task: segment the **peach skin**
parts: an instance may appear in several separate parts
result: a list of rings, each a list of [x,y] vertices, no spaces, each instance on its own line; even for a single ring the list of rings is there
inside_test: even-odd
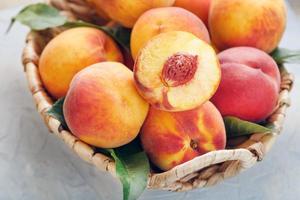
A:
[[[214,43],[220,51],[224,50],[228,48],[240,46],[248,46],[257,48],[269,53],[273,51],[278,45],[284,33],[286,25],[286,10],[284,0],[261,0],[257,1],[253,0],[212,0],[209,18],[209,27],[213,43]]]
[[[128,28],[132,28],[139,17],[146,11],[153,8],[162,7],[172,6],[173,5],[175,0],[108,0],[88,0],[90,1],[97,5],[100,5],[96,8],[102,12],[102,11],[107,15],[113,20]]]
[[[193,13],[199,17],[207,26],[208,24],[208,18],[209,14],[210,6],[212,0],[176,0],[174,6],[181,7]]]
[[[280,87],[280,73],[276,63],[270,56],[261,50],[249,47],[236,47],[223,51],[218,55],[221,64],[222,74],[221,83],[216,93],[211,100],[220,111],[223,116],[234,116],[244,120],[255,122],[259,122],[266,119],[274,110],[276,108]]]
[[[168,170],[178,165],[211,151],[224,149],[226,144],[226,134],[223,120],[219,112],[212,103],[208,101],[201,106],[192,110],[180,112],[172,112],[172,113],[163,111],[150,107],[149,113],[141,130],[140,136],[143,147],[152,162],[162,170]]]
[[[123,56],[117,45],[112,39],[103,32],[97,29],[91,28],[75,28],[64,31],[49,42],[43,51],[39,63],[39,72],[44,85],[49,93],[55,98],[64,97],[68,90],[70,82],[75,74],[82,69],[90,65],[103,61],[116,61],[123,62]]]
[[[72,81],[63,106],[63,110],[66,122],[69,128],[73,134],[83,141],[94,146],[104,148],[115,148],[126,144],[133,140],[138,134],[141,127],[146,117],[148,110],[148,105],[138,93],[134,85],[133,74],[127,67],[120,63],[114,62],[102,62],[91,66],[84,69],[77,74]]]
[[[133,58],[136,58],[138,53],[143,46],[152,38],[158,34],[170,31],[184,31],[189,32],[193,34],[204,41],[210,43],[209,33],[207,29],[203,23],[197,16],[190,12],[184,9],[175,7],[166,7],[164,8],[158,8],[152,9],[144,13],[137,21],[133,28],[131,36],[131,50]]]
[[[221,78],[221,71],[217,57],[212,47],[192,34],[187,32],[175,31],[162,33],[152,38],[140,52],[135,62],[134,71],[135,82],[139,92],[151,105],[158,109],[169,111],[181,111],[193,109],[199,106],[211,98],[217,89]]]

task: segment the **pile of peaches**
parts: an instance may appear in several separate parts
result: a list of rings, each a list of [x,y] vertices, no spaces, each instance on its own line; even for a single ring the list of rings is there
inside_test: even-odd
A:
[[[281,79],[277,64],[269,55],[277,46],[284,32],[286,23],[286,12],[283,0],[116,0],[89,0],[90,4],[96,9],[99,17],[105,20],[111,20],[131,29],[130,48],[131,54],[125,54],[114,40],[104,32],[95,28],[82,27],[69,29],[63,32],[50,41],[42,52],[39,63],[39,72],[45,88],[54,99],[65,97],[63,112],[68,127],[73,134],[86,143],[101,148],[116,148],[124,145],[139,137],[143,148],[153,163],[162,170],[166,170],[210,151],[224,149],[226,145],[226,132],[222,117],[229,116],[256,123],[266,120],[277,106]],[[134,66],[129,63],[131,55]]]

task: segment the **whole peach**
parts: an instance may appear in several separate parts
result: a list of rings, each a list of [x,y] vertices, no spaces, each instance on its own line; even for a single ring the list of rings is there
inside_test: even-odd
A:
[[[280,73],[276,63],[269,55],[262,51],[254,48],[246,47],[235,47],[221,52],[218,56],[221,64],[222,74],[221,83],[217,91],[211,100],[220,111],[223,116],[234,116],[246,120],[256,122],[264,120],[273,112],[276,107],[280,88]]]
[[[103,148],[115,148],[126,144],[133,140],[138,134],[141,127],[146,117],[148,110],[148,104],[140,97],[135,88],[133,78],[133,74],[127,67],[120,63],[114,62],[102,62],[91,66],[84,69],[77,74],[72,81],[63,106],[63,110],[66,122],[72,133],[85,142],[92,145]]]
[[[143,46],[152,38],[158,34],[170,31],[184,31],[189,32],[208,43],[210,43],[209,33],[207,29],[203,23],[197,16],[190,12],[184,9],[175,7],[167,7],[163,8],[158,8],[152,9],[144,13],[137,21],[133,28],[131,36],[131,51],[134,58],[136,58],[138,53]]]
[[[105,13],[113,20],[118,22],[124,26],[130,28],[132,28],[135,23],[139,17],[140,16],[146,11],[152,8],[163,7],[171,6],[174,4],[175,0],[89,0],[95,4],[100,5],[97,8]]]
[[[122,62],[123,58],[122,54],[117,45],[112,39],[103,32],[97,29],[91,28],[74,28],[63,32],[49,42],[43,51],[39,61],[39,72],[44,85],[49,93],[55,98],[64,97],[68,90],[70,82],[75,74],[82,69],[90,65],[103,61],[117,61]]]
[[[141,134],[140,135],[142,144],[145,151],[148,155],[151,161],[161,169],[164,170],[168,170],[182,163],[189,161],[196,157],[211,151],[224,149],[226,142],[226,134],[223,120],[219,112],[212,103],[208,101],[201,106],[192,110],[181,112],[172,112],[172,113],[163,111],[150,107],[149,113],[141,130]]]
[[[208,18],[209,14],[210,6],[212,0],[176,0],[174,6],[181,7],[188,10],[192,12],[196,15],[207,25],[208,25]]]
[[[283,35],[286,25],[286,10],[284,0],[257,0],[259,1],[251,0],[216,0],[212,1],[209,19],[209,27],[213,43],[215,44],[220,51],[231,47],[246,46],[255,47],[269,53],[277,47]]]

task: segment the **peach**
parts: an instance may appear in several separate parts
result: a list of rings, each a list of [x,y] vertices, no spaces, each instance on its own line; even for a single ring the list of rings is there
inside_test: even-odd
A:
[[[137,92],[134,85],[133,74],[127,67],[120,63],[114,62],[102,62],[86,68],[81,71],[73,78],[63,106],[63,110],[66,122],[72,133],[86,143],[103,148],[115,148],[126,144],[133,140],[138,134],[141,127],[147,115],[149,106]]]
[[[184,9],[175,7],[167,7],[165,8],[158,8],[152,9],[144,13],[137,21],[133,28],[131,36],[131,51],[134,58],[136,58],[138,53],[143,46],[153,37],[161,33],[172,31],[184,31],[189,32],[208,43],[210,43],[210,40],[208,30],[200,19],[192,13]]]
[[[146,11],[152,8],[163,7],[171,6],[174,4],[175,0],[108,0],[89,0],[95,4],[100,5],[95,8],[101,11],[103,11],[113,20],[120,23],[122,25],[131,29],[139,17],[140,16]]]
[[[213,104],[208,101],[201,106],[192,110],[180,112],[166,112],[150,107],[149,113],[141,130],[140,137],[144,149],[153,163],[163,170],[168,170],[180,164],[211,151],[224,149],[226,144],[226,134],[223,120],[220,113]]]
[[[182,111],[196,108],[211,98],[217,89],[221,78],[221,71],[217,57],[212,47],[192,34],[187,32],[177,31],[169,31],[171,32],[162,33],[151,39],[141,51],[135,62],[134,71],[135,80],[137,88],[141,95],[153,106],[158,109],[169,111]]]
[[[269,53],[277,47],[283,35],[286,25],[286,10],[284,0],[265,0],[261,1],[245,0],[216,0],[212,1],[209,19],[209,27],[212,39],[212,40],[217,46],[220,51],[231,47],[244,46],[248,46],[257,48]]]
[[[63,32],[49,42],[43,51],[39,63],[39,72],[44,85],[49,93],[55,98],[64,97],[68,90],[70,82],[75,74],[82,69],[90,65],[103,61],[117,61],[122,62],[123,58],[122,54],[117,45],[112,39],[103,32],[97,29],[91,28],[74,28]]]
[[[218,55],[221,64],[222,74],[221,83],[216,93],[211,100],[220,111],[223,116],[234,116],[244,120],[259,122],[267,118],[274,110],[277,104],[280,87],[280,73],[276,63],[269,55],[262,51],[251,47],[236,47],[223,51]]]
[[[212,0],[176,0],[174,6],[181,7],[187,10],[188,10],[196,15],[207,25],[208,25],[208,18],[209,14],[210,6]]]

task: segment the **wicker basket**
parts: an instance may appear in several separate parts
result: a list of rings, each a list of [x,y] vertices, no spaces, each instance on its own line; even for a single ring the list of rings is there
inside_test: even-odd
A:
[[[147,188],[151,189],[155,189],[175,191],[185,191],[202,187],[211,186],[225,179],[236,175],[242,171],[251,167],[263,159],[264,155],[269,151],[281,130],[285,116],[286,110],[290,106],[289,92],[292,88],[293,78],[291,74],[287,73],[284,67],[281,67],[281,75],[282,79],[280,95],[277,110],[269,117],[268,121],[273,125],[274,129],[273,134],[263,134],[255,133],[249,137],[238,138],[228,142],[230,145],[230,150],[226,150],[214,151],[203,155],[163,173],[156,173],[152,172],[149,176]],[[94,148],[86,144],[64,129],[58,120],[48,115],[47,112],[52,106],[53,102],[45,90],[41,81],[38,70],[38,61],[41,52],[47,42],[60,31],[56,29],[46,30],[48,31],[36,32],[30,32],[27,38],[26,45],[23,55],[23,63],[29,86],[38,110],[49,129],[52,132],[65,142],[78,156],[87,162],[95,165],[98,169],[106,171],[116,177],[115,164],[112,159],[102,154],[94,152]],[[61,10],[68,16],[74,19],[79,18],[92,22],[95,18],[95,12],[86,4],[85,0],[51,0],[49,3]]]

